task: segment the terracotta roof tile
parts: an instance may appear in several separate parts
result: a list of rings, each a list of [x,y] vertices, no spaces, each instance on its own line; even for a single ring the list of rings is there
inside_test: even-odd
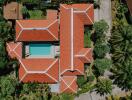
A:
[[[58,41],[58,34],[59,26],[56,11],[49,11],[48,13],[48,18],[47,20],[17,20],[16,23],[16,41]],[[53,13],[52,12],[54,12],[53,15],[52,17],[52,14],[49,14],[49,13]]]
[[[94,12],[93,5],[91,4],[74,4],[70,5],[62,4],[60,7],[60,48],[61,52],[60,57],[60,69],[61,75],[83,75],[84,73],[84,64],[85,62],[89,63],[92,61],[86,61],[88,60],[83,59],[83,61],[77,58],[76,59],[76,54],[81,51],[84,47],[84,25],[92,25],[93,23],[93,17],[94,19],[93,10]],[[88,56],[90,55],[86,55],[85,59]],[[91,58],[90,58],[90,60],[93,59]],[[91,55],[89,56],[91,57]]]
[[[16,39],[17,43],[8,43],[7,46],[7,50],[10,56],[13,57],[18,57],[20,64],[19,74],[19,78],[20,82],[32,82],[51,83],[56,83],[60,81],[60,92],[76,93],[78,87],[76,81],[76,75],[84,75],[84,63],[91,63],[93,59],[92,56],[92,49],[88,48],[84,48],[84,25],[92,25],[94,20],[94,12],[93,5],[91,4],[74,4],[70,5],[62,4],[60,7],[60,12],[59,14],[60,22],[58,21],[57,16],[57,11],[48,11],[47,18],[47,20],[20,20],[16,21]],[[58,41],[58,37],[59,31],[60,31],[60,63],[59,65],[59,60],[55,58],[29,58],[27,59],[21,58],[22,54],[22,47],[21,42],[18,46],[19,41],[25,41],[29,42],[34,41]],[[59,81],[59,76],[60,76],[60,80]],[[18,45],[17,47],[15,46]],[[60,30],[59,29],[60,26]]]
[[[78,86],[77,85],[76,80],[76,76],[63,76],[62,78],[61,76],[60,89],[60,93],[64,93],[62,92],[69,93],[76,93],[77,91]]]
[[[92,53],[92,49],[90,48],[82,48],[84,49],[80,50],[81,51],[77,54],[75,56],[80,59],[83,63],[91,63],[93,60]]]
[[[22,57],[22,43],[18,42],[17,43],[12,42],[5,44],[7,45],[7,49],[8,53],[11,58],[18,58],[18,59]]]
[[[58,70],[59,66],[59,63],[58,65],[59,60],[57,59],[21,59],[20,61],[19,59],[20,65],[19,73],[22,73],[19,76],[20,81],[25,82],[35,82],[33,81],[38,82],[42,82],[47,83],[47,82],[51,83],[55,83],[58,82],[59,68]]]
[[[4,12],[3,10],[4,16],[4,18],[7,19],[22,19],[23,18],[21,10],[22,6],[22,4],[15,2],[9,2],[11,3],[7,3],[6,6],[5,4],[3,8]]]

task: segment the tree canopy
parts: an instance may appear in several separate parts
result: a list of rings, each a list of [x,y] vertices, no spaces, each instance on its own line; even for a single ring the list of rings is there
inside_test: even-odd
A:
[[[106,69],[109,70],[111,68],[112,64],[111,60],[106,58],[102,59],[96,59],[94,62],[95,67],[96,67],[99,74],[102,75],[103,75]]]
[[[101,43],[103,44],[95,44],[94,50],[95,56],[99,58],[103,58],[106,54],[107,53],[111,52],[110,51],[110,50],[109,46],[105,43]]]
[[[2,89],[0,89],[2,96],[6,96],[9,95],[9,96],[15,93],[15,89],[17,84],[16,80],[10,77],[4,77],[6,76],[2,77],[1,76],[0,83],[0,88]]]
[[[8,64],[8,60],[6,52],[5,45],[4,41],[0,40],[0,52],[1,50],[0,55],[0,69],[4,69],[7,65]]]
[[[109,28],[108,24],[103,20],[98,21],[100,22],[95,22],[93,26],[93,27],[95,31],[95,37],[98,38],[100,37],[108,31]]]
[[[113,72],[114,74],[113,76],[114,80],[115,85],[116,84],[121,88],[125,90],[132,90],[132,61],[128,61],[130,62],[126,62],[122,64],[118,63],[117,63],[113,66],[115,67]]]

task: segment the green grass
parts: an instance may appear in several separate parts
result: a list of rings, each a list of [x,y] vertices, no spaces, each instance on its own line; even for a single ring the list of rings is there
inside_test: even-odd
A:
[[[40,10],[29,10],[28,13],[29,11],[30,19],[45,19],[45,16],[44,16],[42,11]]]
[[[90,40],[91,34],[89,32],[88,34],[84,34],[84,47],[86,47],[90,48],[91,46],[91,38]]]

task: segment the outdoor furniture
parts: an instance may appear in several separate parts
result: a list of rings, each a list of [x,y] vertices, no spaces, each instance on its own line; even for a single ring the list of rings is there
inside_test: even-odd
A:
[[[26,45],[25,48],[25,57],[26,57],[30,56],[29,45]]]
[[[55,46],[55,57],[59,57],[60,53],[60,46]]]

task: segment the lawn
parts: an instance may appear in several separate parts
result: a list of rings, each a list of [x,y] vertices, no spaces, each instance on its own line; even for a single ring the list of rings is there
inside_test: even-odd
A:
[[[29,11],[30,19],[45,19],[45,16],[44,16],[42,11],[40,10],[29,10],[28,13]]]
[[[87,33],[85,34],[84,35],[84,47],[89,48],[91,47],[91,41],[90,36],[91,38],[91,33]]]

